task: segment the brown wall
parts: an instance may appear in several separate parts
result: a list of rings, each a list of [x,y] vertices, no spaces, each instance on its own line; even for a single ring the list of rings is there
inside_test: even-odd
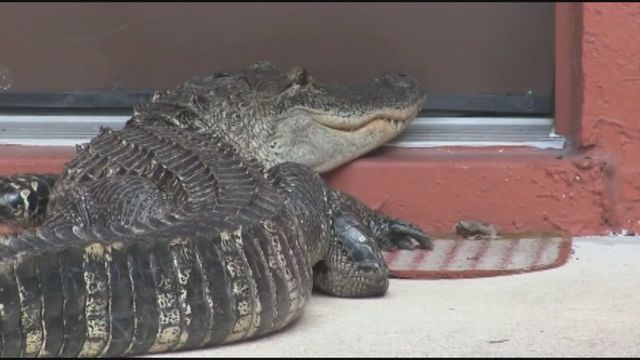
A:
[[[244,66],[261,59],[269,60],[283,67],[305,66],[323,81],[349,81],[362,79],[384,71],[406,72],[419,78],[431,94],[488,94],[523,93],[530,89],[539,95],[550,96],[553,80],[553,4],[535,3],[451,4],[345,3],[324,4],[320,3],[166,4],[157,3],[119,4],[6,4],[0,4],[0,73],[8,71],[11,81],[10,89],[19,91],[101,89],[116,85],[126,89],[135,90],[169,87],[192,76],[222,69]]]

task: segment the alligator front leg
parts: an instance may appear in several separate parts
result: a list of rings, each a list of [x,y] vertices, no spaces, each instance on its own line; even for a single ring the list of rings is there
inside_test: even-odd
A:
[[[432,249],[432,241],[430,236],[424,233],[422,229],[416,225],[409,222],[391,217],[374,210],[370,208],[355,198],[337,190],[333,189],[330,193],[332,207],[339,206],[346,209],[359,219],[371,232],[372,236],[382,250],[389,251],[394,251],[398,249],[405,249],[412,250],[417,247],[425,249]]]
[[[51,190],[59,175],[51,174],[27,174],[23,175],[0,176],[0,224],[5,224],[21,226],[33,226],[41,224],[45,217],[46,210]]]
[[[388,287],[389,270],[382,255],[382,250],[392,251],[399,248],[413,249],[417,246],[411,241],[416,241],[421,248],[431,249],[432,245],[430,237],[422,232],[418,227],[410,223],[388,217],[371,209],[356,199],[334,189],[329,189],[329,201],[332,231],[328,253],[314,268],[314,285],[317,289],[330,295],[344,297],[361,297],[380,296],[385,293]]]
[[[370,230],[348,209],[340,206],[340,209],[332,213],[333,230],[328,251],[324,259],[315,265],[313,269],[314,277],[314,285],[316,289],[333,296],[357,298],[362,297],[381,296],[385,294],[389,285],[388,277],[389,273],[380,249]]]

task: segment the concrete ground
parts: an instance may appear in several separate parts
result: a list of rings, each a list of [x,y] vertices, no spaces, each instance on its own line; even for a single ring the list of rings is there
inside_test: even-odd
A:
[[[392,280],[387,297],[374,299],[340,299],[319,295],[313,297],[300,320],[285,330],[264,338],[210,349],[167,354],[161,356],[226,357],[335,357],[339,356],[370,357],[424,356],[431,357],[508,357],[541,356],[622,357],[640,356],[640,237],[587,237],[574,239],[574,253],[568,263],[561,268],[525,274],[491,278],[455,280]]]

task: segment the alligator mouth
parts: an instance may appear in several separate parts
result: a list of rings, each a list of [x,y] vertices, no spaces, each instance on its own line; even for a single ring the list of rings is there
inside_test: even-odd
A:
[[[391,125],[395,130],[400,131],[404,129],[417,115],[422,106],[424,99],[422,99],[416,103],[403,109],[385,109],[371,114],[367,114],[351,118],[327,115],[322,113],[313,113],[312,117],[315,122],[329,129],[344,132],[356,132],[367,128],[373,125],[378,125],[382,122]]]
[[[365,129],[375,124],[379,124],[381,122],[389,124],[394,128],[399,131],[405,128],[408,124],[411,119],[412,118],[398,119],[387,117],[374,116],[363,122],[358,126],[335,126],[330,123],[326,123],[322,121],[315,118],[314,119],[317,123],[321,124],[325,127],[332,130],[343,132],[357,132]]]

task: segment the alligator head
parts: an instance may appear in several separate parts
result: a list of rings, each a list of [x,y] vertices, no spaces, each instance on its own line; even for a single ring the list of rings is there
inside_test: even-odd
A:
[[[220,72],[203,79],[194,79],[175,89],[156,93],[153,102],[184,103],[197,112],[199,119],[188,125],[200,131],[216,131],[238,146],[241,151],[260,160],[269,167],[279,163],[290,161],[306,165],[319,172],[328,171],[366,153],[393,138],[406,128],[422,107],[427,95],[416,81],[405,75],[387,74],[364,83],[344,85],[319,83],[306,71],[297,67],[285,73],[269,63],[262,62],[242,70],[230,72]]]

